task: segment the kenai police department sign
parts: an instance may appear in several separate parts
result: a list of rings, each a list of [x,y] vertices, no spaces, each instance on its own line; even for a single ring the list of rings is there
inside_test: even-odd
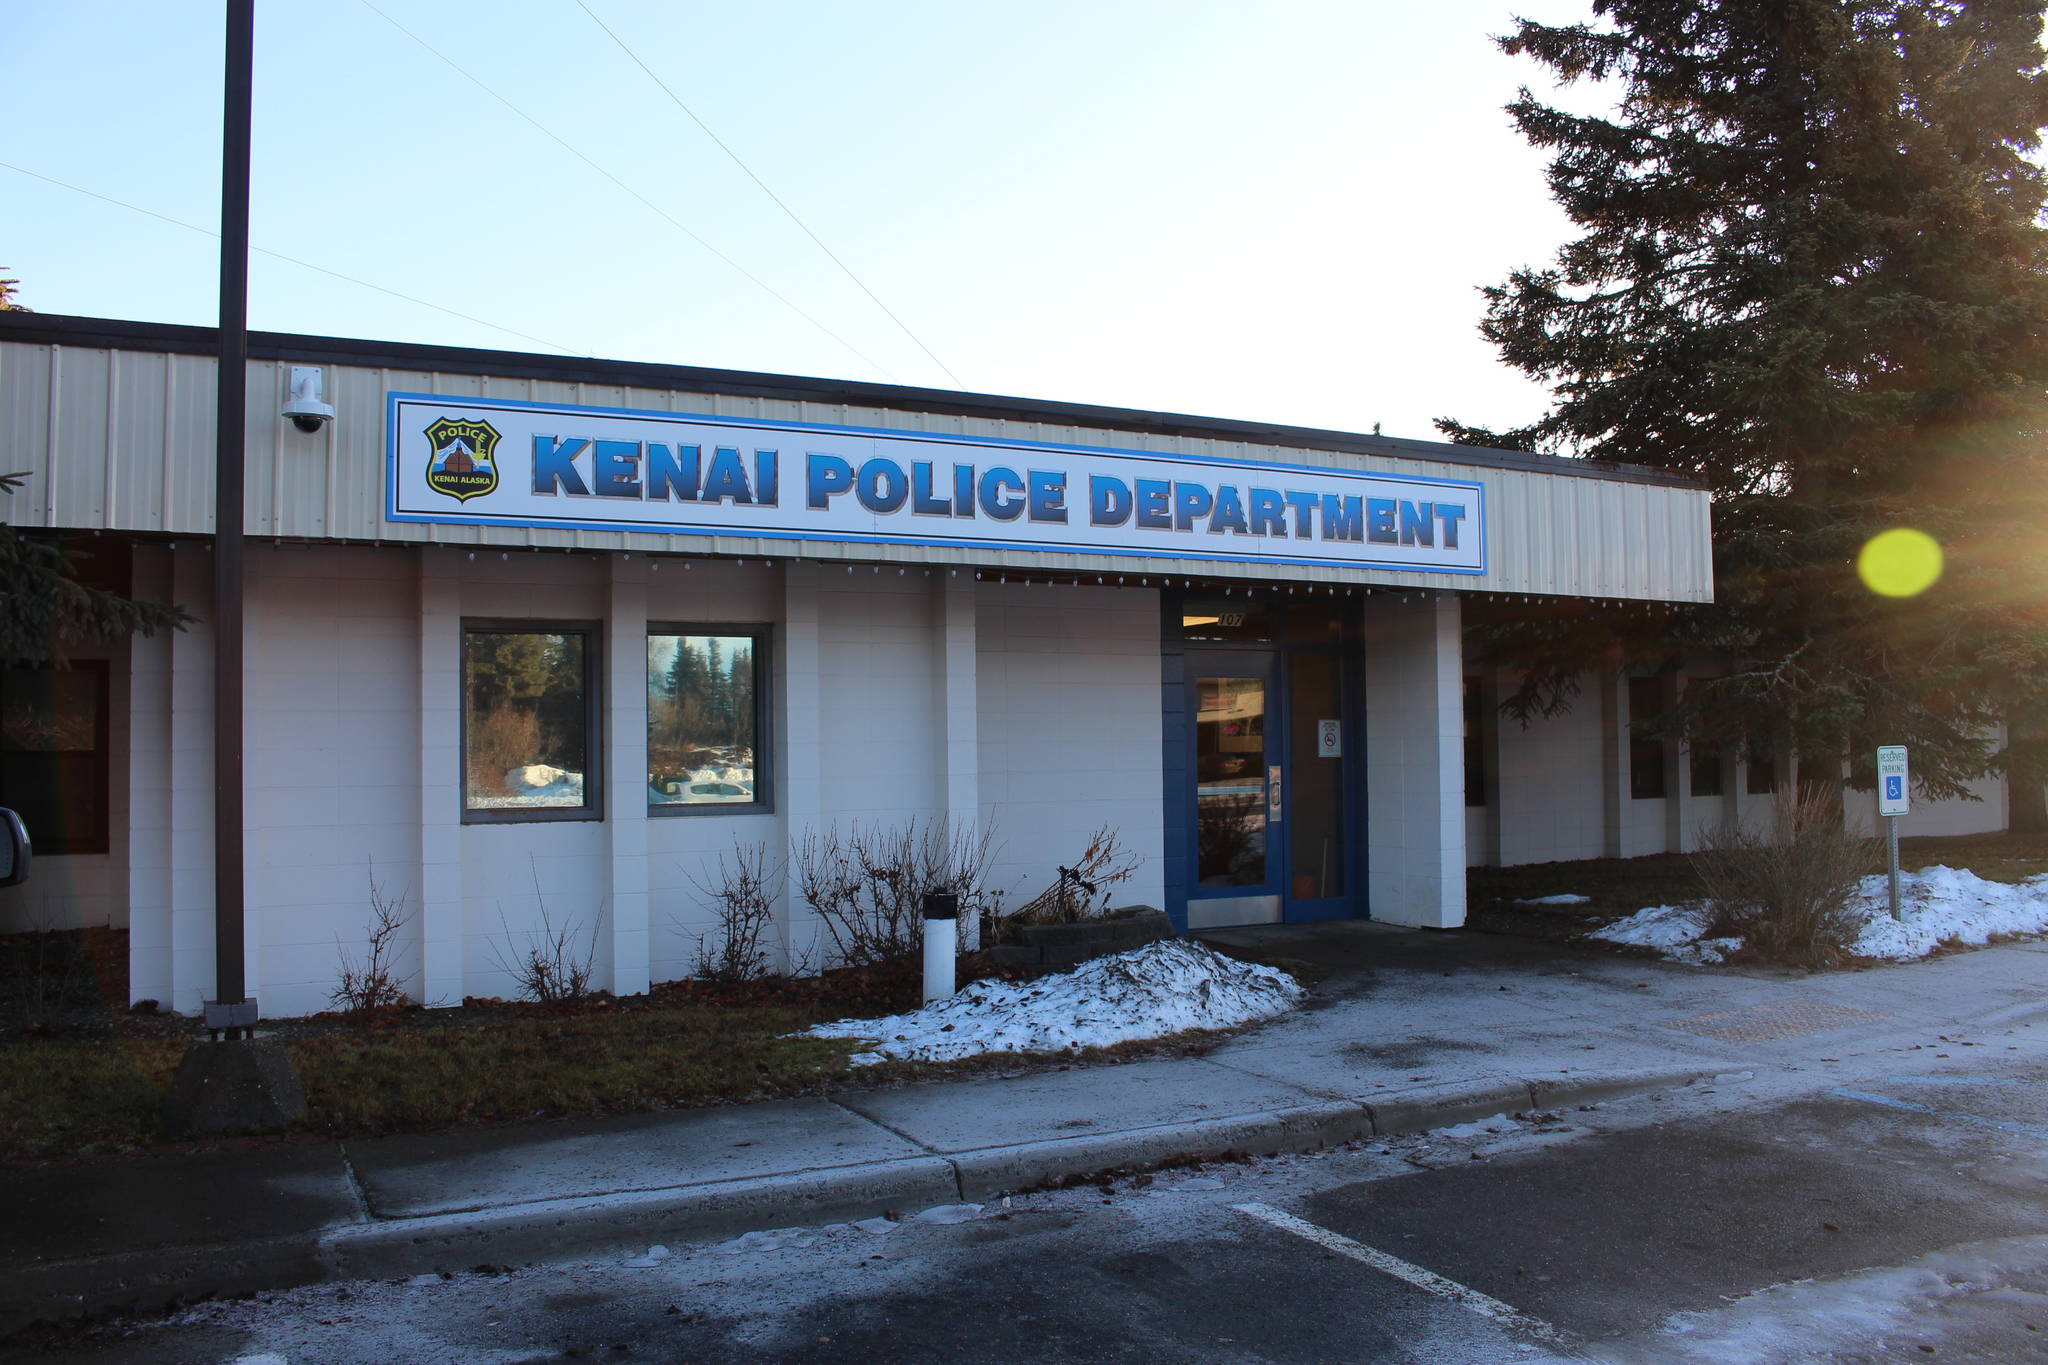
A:
[[[1475,482],[891,430],[750,421],[657,412],[479,400],[400,393],[389,396],[386,515],[392,521],[614,530],[864,543],[894,543],[1380,568],[1465,574],[1485,572],[1484,489]]]

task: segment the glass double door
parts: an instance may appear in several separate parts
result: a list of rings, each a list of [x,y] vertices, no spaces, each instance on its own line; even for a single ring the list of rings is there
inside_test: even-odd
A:
[[[1351,841],[1346,820],[1351,739],[1343,682],[1343,658],[1337,649],[1190,649],[1187,656],[1193,740],[1193,875],[1188,898],[1188,923],[1193,928],[1340,917],[1353,914]]]

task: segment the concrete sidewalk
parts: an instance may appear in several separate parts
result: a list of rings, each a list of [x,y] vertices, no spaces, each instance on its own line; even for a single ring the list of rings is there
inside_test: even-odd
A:
[[[0,1334],[40,1318],[333,1279],[402,1276],[597,1253],[979,1201],[1061,1178],[1188,1157],[1293,1151],[1524,1110],[1562,1107],[1738,1071],[1814,1069],[1847,1057],[2048,1016],[2048,944],[2009,945],[1903,967],[1809,977],[1678,968],[1519,939],[1344,923],[1207,934],[1219,945],[1305,960],[1330,974],[1307,1007],[1198,1058],[1091,1067],[726,1108],[164,1157],[0,1175]]]

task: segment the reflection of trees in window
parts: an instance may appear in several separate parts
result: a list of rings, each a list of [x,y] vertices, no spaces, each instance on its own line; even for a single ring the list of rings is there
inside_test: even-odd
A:
[[[466,807],[473,809],[536,807],[581,807],[586,805],[590,718],[589,637],[586,633],[472,629],[465,632]]]
[[[753,636],[652,634],[648,643],[648,761],[650,801],[656,804],[749,803],[756,802],[757,653]]]

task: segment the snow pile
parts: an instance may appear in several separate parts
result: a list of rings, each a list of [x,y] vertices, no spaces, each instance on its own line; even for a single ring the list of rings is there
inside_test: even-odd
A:
[[[484,808],[514,808],[544,806],[581,806],[584,801],[584,775],[547,764],[536,763],[510,769],[505,773],[504,794],[471,791],[468,799],[472,806]]]
[[[1223,1029],[1281,1014],[1297,1004],[1303,989],[1285,971],[1231,959],[1200,943],[1170,938],[1083,964],[1072,972],[1023,983],[982,980],[920,1010],[873,1020],[844,1020],[812,1027],[811,1036],[875,1040],[875,1048],[855,1060],[903,1059],[949,1061],[991,1052],[1055,1051],[1156,1038],[1191,1029]]]
[[[1589,904],[1592,898],[1583,894],[1564,893],[1540,897],[1516,899],[1513,903],[1519,905],[1539,906],[1546,905],[1572,905]]]
[[[1880,874],[1861,879],[1848,901],[1847,912],[1856,929],[1847,946],[1858,956],[1901,961],[1926,957],[1938,944],[1952,939],[1981,945],[1997,934],[2048,934],[2048,873],[2015,885],[1988,881],[1968,871],[1937,865],[1900,875],[1902,920],[1894,921],[1889,915],[1887,879]],[[1649,907],[1586,936],[1603,941],[1655,949],[1673,961],[1716,963],[1740,946],[1740,939],[1704,937],[1710,915],[1704,903]]]

